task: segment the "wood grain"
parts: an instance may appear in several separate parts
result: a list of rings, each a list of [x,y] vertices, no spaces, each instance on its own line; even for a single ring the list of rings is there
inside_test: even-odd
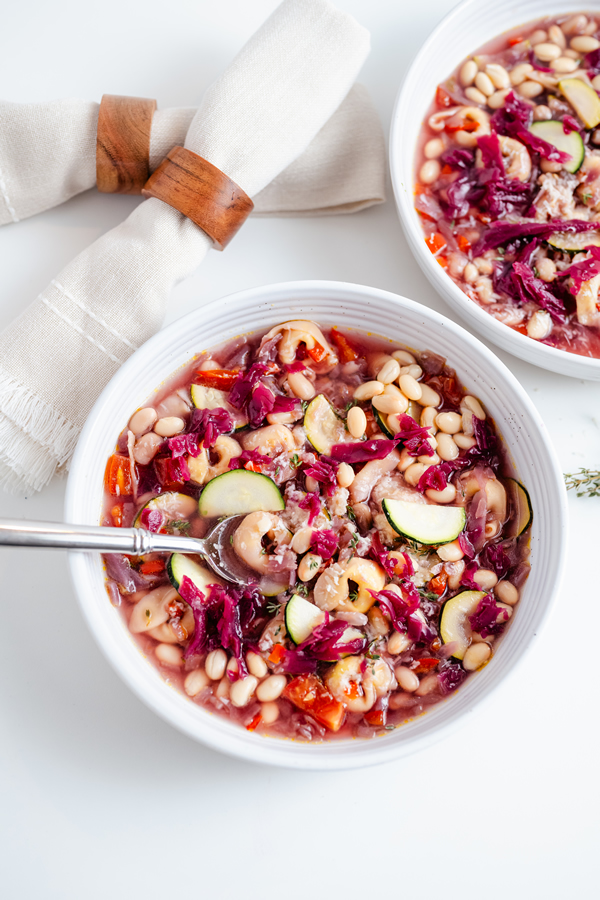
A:
[[[105,94],[102,98],[99,111],[96,152],[97,187],[99,191],[109,193],[140,194],[150,174],[149,163],[150,135],[153,116],[156,109],[156,101],[151,99]]]
[[[222,250],[237,232],[252,210],[254,205],[252,201],[239,186],[220,170],[206,160],[184,147],[174,147],[152,175],[142,191],[143,196],[158,198],[176,209],[196,224],[212,238],[215,248]]]

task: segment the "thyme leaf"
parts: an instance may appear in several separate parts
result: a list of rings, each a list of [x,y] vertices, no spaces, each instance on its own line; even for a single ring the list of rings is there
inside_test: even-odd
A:
[[[587,495],[591,497],[600,496],[600,470],[580,468],[578,472],[574,473],[565,474],[565,481],[567,490],[575,490],[578,497]]]

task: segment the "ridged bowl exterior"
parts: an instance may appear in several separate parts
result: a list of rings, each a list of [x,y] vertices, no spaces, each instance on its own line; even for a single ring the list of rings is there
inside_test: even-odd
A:
[[[390,140],[390,166],[397,207],[406,238],[419,265],[435,289],[472,328],[501,348],[528,362],[554,372],[582,379],[600,380],[600,360],[580,356],[545,345],[517,332],[495,319],[467,297],[438,264],[426,245],[420,219],[414,207],[415,151],[422,123],[433,99],[437,85],[447,79],[459,63],[485,43],[503,32],[540,17],[581,11],[586,6],[572,0],[526,0],[519,2],[492,3],[487,0],[466,0],[453,9],[441,22],[420,49],[409,70],[398,95],[392,117]]]
[[[416,349],[429,349],[446,357],[470,391],[481,399],[505,440],[516,472],[530,492],[535,513],[531,546],[532,571],[510,626],[490,664],[445,701],[425,715],[375,740],[335,740],[316,745],[255,735],[196,705],[163,682],[156,668],[138,650],[120,616],[108,601],[100,557],[90,554],[70,553],[70,566],[81,609],[98,644],[121,677],[150,708],[187,735],[218,750],[256,762],[308,769],[340,769],[391,761],[427,746],[448,733],[463,717],[488,696],[523,655],[540,630],[558,588],[566,545],[566,496],[561,473],[544,426],[532,402],[509,370],[478,340],[456,324],[406,298],[365,286],[316,281],[278,284],[245,291],[214,302],[177,321],[148,341],[127,361],[100,396],[81,435],[71,467],[66,495],[66,520],[72,523],[97,524],[102,510],[104,465],[132,411],[142,405],[157,387],[196,354],[245,333],[260,332],[290,318],[310,318],[322,324],[361,329]]]

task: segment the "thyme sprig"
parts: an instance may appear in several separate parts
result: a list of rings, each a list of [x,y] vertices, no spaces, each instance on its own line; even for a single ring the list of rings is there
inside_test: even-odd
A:
[[[578,497],[587,495],[593,497],[600,496],[600,470],[580,468],[578,472],[565,474],[565,481],[567,490],[575,490]]]

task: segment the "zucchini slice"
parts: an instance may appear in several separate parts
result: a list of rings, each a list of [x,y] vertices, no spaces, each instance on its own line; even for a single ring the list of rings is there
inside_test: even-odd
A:
[[[248,514],[255,511],[279,511],[285,509],[285,503],[280,491],[271,478],[262,474],[243,469],[239,469],[226,472],[209,481],[203,490],[198,503],[199,514],[204,517],[216,517]]]
[[[589,85],[577,78],[567,78],[560,81],[558,84],[559,89],[584,123],[587,128],[595,128],[600,122],[600,98],[594,89]]]
[[[142,513],[145,509],[154,510],[158,510],[163,513],[168,522],[170,522],[189,519],[196,511],[196,501],[188,495],[175,492],[165,492],[152,499],[142,506],[136,515],[133,523],[133,527],[141,527],[140,521]]]
[[[222,585],[223,581],[214,573],[193,560],[190,556],[178,553],[173,553],[170,558],[167,565],[167,572],[170,582],[176,590],[179,590],[183,578],[187,576],[200,591],[206,595],[208,592],[208,586],[212,584],[218,584]]]
[[[464,507],[459,507],[436,505],[429,505],[393,499],[383,499],[382,504],[383,510],[391,526],[396,532],[423,544],[430,545],[437,545],[452,542],[463,530],[466,523],[466,515]]]
[[[344,421],[338,417],[325,395],[319,394],[309,404],[304,415],[304,426],[307,438],[310,443],[318,453],[330,455],[332,445],[343,442],[347,439]]]
[[[242,412],[233,407],[229,401],[226,392],[216,388],[210,388],[203,385],[196,384],[192,384],[190,388],[190,396],[195,407],[201,409],[211,409],[222,408],[229,412],[234,422],[235,431],[239,431],[247,427],[248,421]]]
[[[576,252],[584,250],[588,247],[593,246],[600,246],[600,230],[598,231],[592,231],[576,233],[556,233],[547,237],[547,243],[552,247],[569,252]]]
[[[386,420],[387,416],[383,414],[371,403],[371,406],[374,418],[378,426],[384,435],[388,438],[393,438],[393,432],[388,428]]]
[[[293,642],[297,645],[305,641],[310,635],[316,626],[322,623],[325,617],[323,612],[314,604],[297,594],[294,594],[287,604],[285,610],[285,624],[287,632]]]
[[[562,152],[568,153],[571,157],[571,161],[563,164],[564,169],[571,173],[577,172],[583,163],[585,152],[584,144],[580,134],[576,131],[565,133],[562,122],[555,120],[536,121],[530,126],[529,131],[538,137],[555,147]]]
[[[530,497],[525,487],[513,478],[509,478],[507,485],[511,502],[512,511],[515,517],[514,524],[511,528],[511,536],[519,536],[524,533],[531,524],[533,519],[533,512]]]
[[[464,591],[449,599],[443,606],[440,621],[440,636],[445,644],[456,642],[457,646],[452,655],[461,661],[471,642],[471,630],[468,620],[469,616],[474,614],[479,603],[486,594],[481,591]]]

